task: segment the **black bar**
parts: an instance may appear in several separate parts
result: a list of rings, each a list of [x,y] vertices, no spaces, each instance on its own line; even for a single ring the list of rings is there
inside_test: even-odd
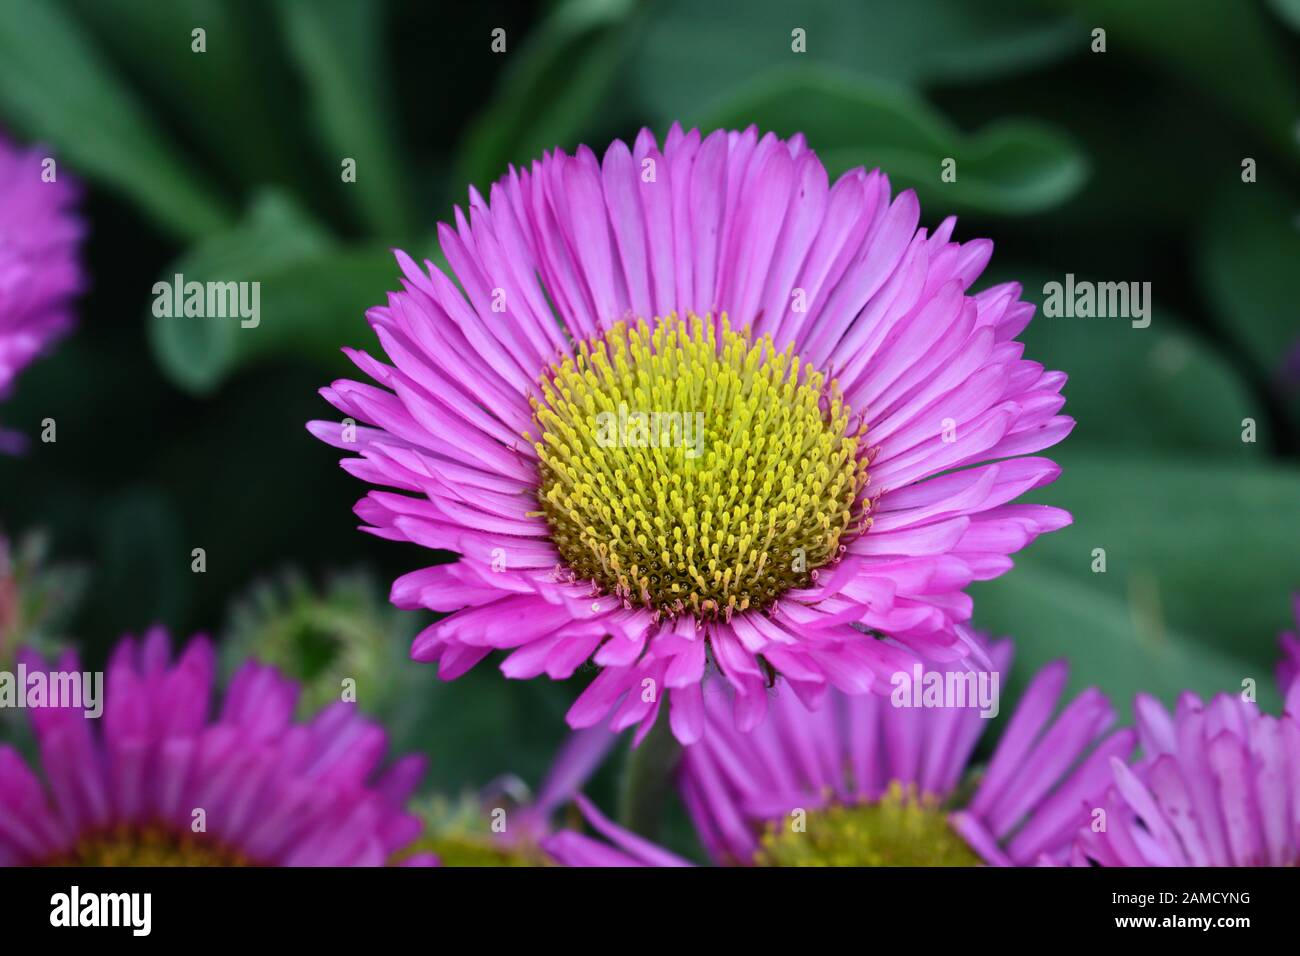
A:
[[[904,937],[920,941],[1011,942],[1027,932],[1052,934],[1033,938],[1055,945],[1098,936],[1154,940],[1200,936],[1227,942],[1261,930],[1273,937],[1293,927],[1299,881],[1293,869],[861,869],[699,869],[695,870],[455,869],[305,870],[271,869],[52,869],[0,870],[0,920],[6,947],[28,936],[134,941],[132,927],[52,926],[57,896],[77,887],[82,908],[91,894],[149,893],[149,938],[178,943],[254,942],[278,938],[336,944],[348,939],[372,942],[394,936],[461,946],[478,938],[493,947],[506,935],[541,942],[559,936],[618,945],[672,941],[678,933],[732,941],[743,936],[795,932],[810,943],[849,932],[864,942]],[[142,911],[121,910],[120,922],[142,924]]]

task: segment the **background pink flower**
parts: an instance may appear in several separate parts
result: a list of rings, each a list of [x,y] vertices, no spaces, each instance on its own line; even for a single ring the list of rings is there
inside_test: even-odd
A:
[[[272,668],[249,662],[233,678],[215,718],[211,716],[215,661],[210,642],[197,637],[173,663],[166,632],[156,627],[140,642],[126,637],[114,650],[105,675],[103,717],[90,719],[78,708],[46,707],[29,711],[40,749],[38,776],[9,745],[0,745],[0,865],[67,863],[85,865],[237,865],[376,866],[385,864],[420,835],[420,820],[403,808],[423,772],[425,759],[410,755],[381,770],[388,744],[383,728],[360,716],[353,703],[336,702],[302,725],[292,719],[299,687]],[[78,658],[70,652],[49,669],[33,654],[24,655],[29,671],[80,672]],[[425,854],[405,861],[412,865],[436,862]]]
[[[0,132],[0,401],[8,395],[19,372],[73,324],[71,300],[86,284],[78,260],[78,247],[86,228],[71,208],[81,193],[78,185],[54,166],[48,154],[39,148],[17,147]],[[0,431],[0,451],[15,451],[21,447],[20,436]]]

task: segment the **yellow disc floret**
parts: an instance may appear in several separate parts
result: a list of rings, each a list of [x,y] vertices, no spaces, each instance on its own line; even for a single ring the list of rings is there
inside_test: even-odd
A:
[[[541,375],[540,396],[531,401],[540,438],[534,441],[540,461],[538,499],[556,546],[574,580],[588,580],[627,603],[664,615],[691,614],[703,620],[768,606],[787,589],[811,585],[816,570],[839,557],[842,535],[863,523],[862,493],[867,480],[862,428],[857,427],[834,382],[795,355],[792,347],[777,352],[769,336],[753,339],[748,329],[733,332],[724,314],[719,323],[693,315],[615,324],[603,337],[578,344],[576,354]]]
[[[769,824],[762,836],[754,862],[761,866],[835,866],[844,867],[931,866],[977,866],[982,861],[949,826],[946,814],[934,796],[917,794],[914,786],[905,787],[895,781],[877,802],[857,805],[837,805],[804,813],[797,810],[787,819]]]
[[[221,867],[254,865],[241,854],[201,835],[175,832],[169,825],[121,826],[82,836],[72,849],[46,864],[56,866],[131,867]]]

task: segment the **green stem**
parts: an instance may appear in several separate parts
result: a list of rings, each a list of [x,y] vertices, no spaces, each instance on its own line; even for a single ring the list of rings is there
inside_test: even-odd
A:
[[[673,788],[673,774],[681,754],[681,747],[672,733],[666,713],[661,714],[654,727],[638,747],[628,750],[619,787],[618,808],[618,819],[623,826],[649,839],[656,837],[663,819],[665,806]]]

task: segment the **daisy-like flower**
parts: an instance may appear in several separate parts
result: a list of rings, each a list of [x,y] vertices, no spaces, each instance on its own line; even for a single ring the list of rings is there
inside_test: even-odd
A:
[[[1282,657],[1277,666],[1277,681],[1286,701],[1280,718],[1262,714],[1255,703],[1230,694],[1219,694],[1207,704],[1191,692],[1181,695],[1172,718],[1155,699],[1141,695],[1134,706],[1144,757],[1131,767],[1118,761],[1113,764],[1113,786],[1099,809],[1105,812],[1079,838],[1073,862],[1120,866],[1255,866],[1300,865],[1300,680],[1300,636],[1290,630],[1280,635]],[[1300,596],[1293,596],[1293,612],[1300,623]]]
[[[0,134],[0,401],[9,395],[16,375],[72,324],[71,299],[84,286],[77,250],[85,228],[71,208],[79,196],[79,187],[49,165],[41,149],[21,149]],[[22,436],[0,431],[0,452],[15,452],[23,446]]]
[[[0,865],[383,865],[419,835],[421,821],[403,808],[423,771],[423,759],[407,756],[380,773],[387,746],[384,730],[359,716],[354,705],[337,702],[303,725],[292,721],[298,688],[272,668],[250,663],[234,677],[215,720],[209,716],[216,659],[208,641],[196,638],[173,663],[166,632],[154,628],[141,643],[127,637],[113,651],[105,677],[102,717],[91,718],[81,708],[41,707],[29,710],[39,745],[41,779],[10,746],[0,746]],[[51,673],[34,654],[23,659],[29,672],[72,674],[81,670],[74,654],[66,654]],[[404,862],[425,865],[435,861],[425,854]]]
[[[705,727],[702,678],[711,663],[733,687],[736,723],[749,730],[763,718],[769,685],[780,675],[811,701],[831,686],[850,694],[887,690],[889,675],[918,658],[949,662],[975,652],[966,585],[1007,571],[1011,553],[1070,519],[1058,508],[1009,502],[1057,477],[1057,465],[1029,454],[1063,439],[1073,422],[1060,414],[1064,376],[1023,358],[1017,336],[1033,313],[1014,282],[967,294],[992,253],[990,241],[952,242],[953,218],[928,233],[912,191],[893,197],[885,174],[854,169],[832,184],[803,139],[721,130],[706,136],[674,126],[661,150],[651,133],[610,145],[602,160],[586,147],[513,170],[438,233],[452,276],[398,252],[403,289],[367,314],[388,360],[347,351],[373,384],[339,380],[322,393],[347,419],[308,426],[318,437],[353,454],[343,467],[376,487],[355,508],[371,534],[458,553],[458,562],[414,571],[395,582],[391,598],[401,607],[453,612],[418,635],[411,654],[453,680],[497,648],[513,651],[501,665],[506,676],[566,678],[589,659],[601,670],[567,714],[572,725],[650,728],[666,698],[675,736],[692,743]]]
[[[1300,682],[1291,683],[1281,717],[1262,714],[1255,704],[1232,694],[1219,694],[1207,704],[1190,692],[1182,695],[1172,716],[1154,699],[1144,695],[1136,700],[1135,711],[1143,757],[1131,767],[1118,760],[1112,761],[1113,783],[1075,847],[1074,863],[1116,866],[1300,866],[1300,721]]]
[[[712,682],[705,697],[710,732],[684,752],[679,789],[703,846],[715,864],[781,866],[814,865],[864,866],[1017,865],[1064,861],[1088,810],[1109,782],[1111,757],[1128,757],[1136,739],[1131,729],[1108,733],[1115,717],[1105,697],[1093,688],[1082,693],[1052,719],[1069,674],[1062,661],[1042,669],[1028,687],[984,772],[972,778],[972,753],[989,720],[980,715],[989,698],[977,688],[999,686],[957,665],[923,674],[918,687],[948,687],[949,706],[913,707],[912,684],[900,681],[892,698],[832,694],[824,707],[811,712],[790,692],[779,694],[765,721],[751,734],[737,733],[726,718],[725,692]],[[606,842],[568,831],[544,843],[547,851],[568,865],[661,865],[684,862],[606,820],[589,801],[581,803],[586,817]],[[1007,641],[990,648],[999,673],[1005,672],[1012,649]]]

